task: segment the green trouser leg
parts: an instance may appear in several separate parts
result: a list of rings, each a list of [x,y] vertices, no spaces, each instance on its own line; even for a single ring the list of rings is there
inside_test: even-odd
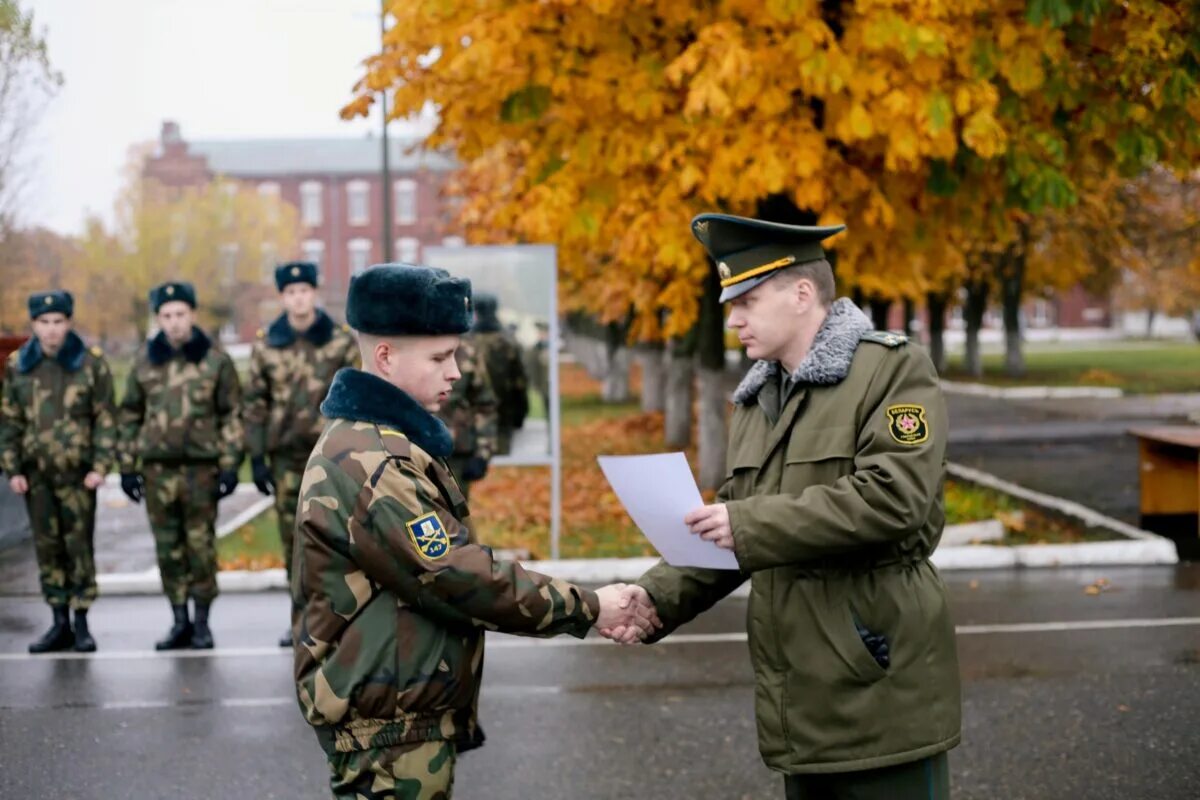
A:
[[[215,538],[218,469],[215,463],[202,463],[175,465],[147,464],[144,469],[147,510],[154,537],[164,593],[173,605],[185,605],[189,595],[199,602],[211,603],[218,594],[216,577],[217,569]]]
[[[25,498],[33,535],[43,597],[51,607],[69,606],[77,610],[88,610],[97,595],[94,559],[94,532],[96,493],[73,481],[56,485],[45,476],[31,475],[29,490]]]
[[[273,457],[270,462],[274,484],[274,506],[278,521],[282,556],[290,588],[292,573],[294,530],[305,462]]]
[[[334,798],[349,800],[451,800],[453,787],[456,756],[454,744],[443,741],[428,741],[343,753],[336,753],[328,758],[331,774],[331,787]]]
[[[950,796],[948,754],[944,752],[934,756],[916,761],[884,768],[846,773],[789,775],[785,779],[785,800],[948,800]]]
[[[512,440],[513,434],[513,428],[499,427],[497,430],[497,440],[496,455],[507,455],[511,453]]]

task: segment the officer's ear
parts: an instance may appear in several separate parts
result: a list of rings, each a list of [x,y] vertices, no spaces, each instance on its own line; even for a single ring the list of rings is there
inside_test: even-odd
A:
[[[793,288],[794,296],[798,303],[798,310],[802,312],[806,312],[810,310],[819,303],[819,294],[815,284],[809,277],[800,277],[795,282]]]

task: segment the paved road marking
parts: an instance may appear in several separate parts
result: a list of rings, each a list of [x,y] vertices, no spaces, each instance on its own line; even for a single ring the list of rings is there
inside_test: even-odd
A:
[[[292,657],[292,650],[276,647],[244,647],[194,651],[102,651],[90,654],[69,652],[35,655],[26,652],[0,653],[0,662],[13,662],[67,660],[141,660],[192,658],[243,658]],[[967,625],[957,626],[956,631],[959,636],[976,635],[1007,634],[1200,626],[1200,617],[1175,617],[1171,618],[1146,618]],[[565,638],[545,639],[505,636],[501,638],[489,638],[488,650],[498,650],[554,647],[605,646],[612,643],[595,635],[582,640]],[[700,634],[675,634],[655,646],[691,644],[739,643],[748,640],[744,631]]]

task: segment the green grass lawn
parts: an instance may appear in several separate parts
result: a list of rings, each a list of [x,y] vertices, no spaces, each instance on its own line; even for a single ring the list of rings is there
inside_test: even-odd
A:
[[[1032,385],[1116,387],[1133,394],[1200,391],[1200,343],[1180,343],[1141,342],[1064,350],[1030,350],[1026,352],[1027,374],[1016,380],[1003,374],[1003,354],[985,354],[983,383],[1002,386]],[[961,360],[952,360],[946,377],[953,380],[979,381],[963,372]]]

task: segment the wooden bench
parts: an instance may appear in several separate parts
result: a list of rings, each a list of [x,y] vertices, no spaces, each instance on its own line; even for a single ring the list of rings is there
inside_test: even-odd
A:
[[[1182,558],[1200,558],[1200,426],[1164,426],[1130,429],[1130,433],[1138,439],[1139,449],[1140,505],[1141,527],[1175,540]]]

